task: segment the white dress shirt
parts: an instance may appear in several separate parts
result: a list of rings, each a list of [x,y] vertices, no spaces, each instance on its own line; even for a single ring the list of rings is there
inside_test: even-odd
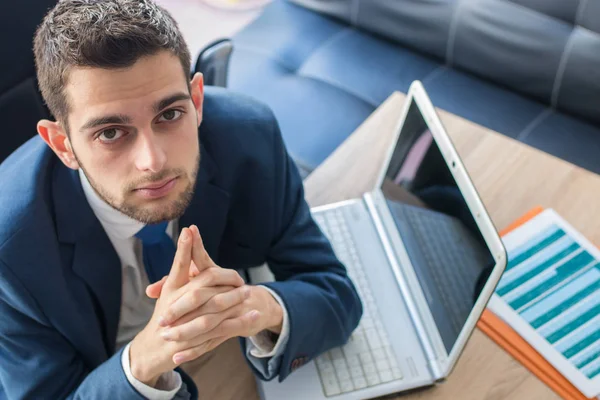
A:
[[[149,283],[148,277],[143,264],[142,242],[134,236],[146,225],[129,217],[112,207],[99,197],[90,184],[81,168],[79,174],[84,193],[93,211],[102,225],[122,264],[122,299],[116,346],[117,350],[127,345],[123,353],[122,365],[128,380],[141,395],[152,400],[171,400],[181,387],[182,381],[178,372],[171,371],[162,375],[154,388],[139,381],[133,376],[130,369],[129,354],[130,341],[148,324],[154,310],[155,300],[146,296],[145,290]],[[276,343],[271,340],[269,334],[262,332],[255,336],[247,339],[246,344],[249,361],[268,376],[272,376],[283,353],[289,336],[289,318],[284,304],[277,294],[266,287],[283,308],[283,324],[282,331]],[[167,234],[176,241],[178,236],[177,229],[178,221],[170,221],[167,228]]]

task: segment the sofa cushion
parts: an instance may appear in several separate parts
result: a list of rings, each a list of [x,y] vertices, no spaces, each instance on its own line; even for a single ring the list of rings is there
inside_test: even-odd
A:
[[[33,39],[36,28],[41,21],[45,13],[55,4],[56,0],[25,0],[21,1],[0,1],[0,19],[3,33],[0,37],[0,47],[4,51],[1,59],[0,94],[19,84],[28,78],[35,75],[35,70],[33,58]]]
[[[369,0],[365,1],[355,0],[289,0],[292,2],[326,15],[332,16],[363,30],[377,34],[413,49],[443,60],[447,50],[448,36],[455,8],[455,1],[443,0],[428,1],[418,0]]]
[[[234,50],[230,64],[228,86],[233,90],[245,93],[265,102],[272,108],[280,123],[284,140],[301,168],[310,170],[315,168],[395,90],[406,92],[413,80],[423,79],[439,67],[437,63],[395,44],[355,30],[286,2],[274,2],[255,23],[234,39]]]
[[[242,49],[236,49],[231,59],[229,85],[232,90],[250,95],[268,104],[278,119],[284,140],[298,166],[306,173],[318,166],[343,140],[371,114],[376,106],[337,87],[316,79],[297,75],[285,66],[261,55]]]
[[[414,80],[423,79],[440,66],[438,63],[400,46],[347,27],[347,29],[329,39],[311,54],[298,71],[298,75],[313,78],[338,87],[376,106],[385,100],[389,95],[391,90],[407,91]]]
[[[36,124],[40,118],[49,118],[49,113],[45,107],[35,79],[35,68],[32,48],[35,29],[42,19],[45,13],[55,4],[57,0],[25,0],[23,1],[8,1],[0,2],[0,20],[4,34],[0,36],[0,45],[3,50],[3,55],[0,62],[0,118],[3,122],[3,128],[0,134],[0,163],[11,153],[28,139],[36,134]]]
[[[526,94],[550,105],[555,78],[566,43],[573,28],[572,25],[509,1],[482,0],[475,2],[462,2],[457,12],[456,26],[449,47],[448,60],[450,64],[509,88],[514,91]]]
[[[41,96],[38,91],[36,81],[32,78],[28,78],[0,95],[0,118],[3,122],[2,134],[0,136],[0,164],[6,158],[15,150],[29,139],[37,134],[36,125],[39,120],[45,118],[49,118],[49,114],[43,103]]]
[[[600,33],[600,1],[596,0],[581,0],[576,18],[577,23],[582,27],[587,29],[596,33]]]
[[[318,14],[297,6],[290,5],[285,2],[276,1],[266,9],[265,13],[260,17],[260,23],[252,23],[244,29],[244,34],[235,37],[235,53],[239,49],[251,50],[256,53],[261,53],[283,65],[295,72],[313,52],[322,45],[322,43],[341,31],[346,29],[348,25],[325,18]]]
[[[565,57],[561,70],[557,79],[557,85],[553,101],[559,108],[580,117],[593,116],[590,120],[600,124],[600,34],[584,28],[577,27],[572,34],[568,50],[568,57]],[[596,17],[600,22],[600,6]],[[600,5],[600,0],[594,3]],[[600,141],[600,135],[597,140]]]
[[[501,88],[465,73],[449,68],[445,68],[438,73],[422,83],[432,101],[436,106],[474,122],[514,138],[518,138],[519,134],[539,115],[547,108],[540,103],[529,99],[507,89]]]
[[[263,101],[273,109],[280,123],[283,135],[291,154],[305,171],[316,167],[371,114],[373,110],[395,90],[406,92],[414,79],[421,80],[435,105],[482,125],[517,139],[525,138],[538,147],[563,155],[573,162],[600,173],[600,168],[590,151],[600,140],[600,130],[587,123],[576,143],[541,122],[550,115],[557,115],[576,122],[576,118],[562,115],[541,102],[521,95],[506,85],[496,84],[468,72],[440,64],[435,57],[428,57],[396,43],[282,0],[275,0],[260,17],[235,37],[229,73],[229,87]],[[595,101],[588,101],[596,89],[595,83],[580,87],[582,73],[593,78],[598,71],[592,68],[599,53],[585,52],[591,46],[580,46],[587,34],[593,44],[595,33],[581,28],[576,28],[584,38],[572,40],[574,57],[564,64],[562,82],[572,89],[561,89],[556,98],[563,108],[572,107],[592,114]],[[558,22],[572,17],[565,9],[544,7]],[[342,4],[340,0],[314,1],[331,6]],[[569,63],[577,57],[590,61]],[[422,3],[441,3],[447,0],[433,0]],[[531,6],[544,4],[529,0]],[[544,144],[544,139],[553,142]]]
[[[363,30],[381,35],[405,46],[436,57],[447,65],[461,69],[525,95],[558,109],[586,119],[594,123],[600,123],[600,90],[598,80],[588,74],[577,74],[583,70],[600,71],[600,57],[597,49],[600,44],[600,2],[572,0],[480,0],[476,1],[458,0],[290,0],[295,3],[324,14],[338,18]],[[570,102],[571,96],[562,92],[577,92],[587,85],[587,89],[579,96],[583,102]],[[571,70],[570,79],[563,79]]]

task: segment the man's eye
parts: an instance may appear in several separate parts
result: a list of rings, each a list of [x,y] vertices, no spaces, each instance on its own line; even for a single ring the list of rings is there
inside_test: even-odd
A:
[[[121,138],[125,134],[123,130],[114,128],[110,128],[103,131],[101,133],[98,137],[99,140],[105,143],[110,143],[115,141]]]
[[[179,119],[183,113],[178,110],[172,109],[166,111],[162,113],[161,117],[159,119],[160,122],[169,121],[173,121]]]

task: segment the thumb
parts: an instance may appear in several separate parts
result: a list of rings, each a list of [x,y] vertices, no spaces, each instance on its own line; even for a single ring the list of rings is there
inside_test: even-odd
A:
[[[146,295],[150,298],[155,299],[159,298],[164,284],[166,282],[167,276],[166,276],[161,279],[161,280],[151,284],[147,286],[146,291]]]
[[[190,231],[188,228],[184,228],[181,232],[178,242],[177,249],[170,272],[164,284],[164,289],[171,290],[177,289],[189,282],[189,270],[191,261],[192,241],[192,236]]]

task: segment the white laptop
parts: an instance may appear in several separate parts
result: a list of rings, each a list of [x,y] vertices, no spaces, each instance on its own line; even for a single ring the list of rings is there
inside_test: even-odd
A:
[[[399,110],[397,138],[389,152],[376,189],[361,198],[313,209],[314,218],[331,242],[335,252],[346,266],[363,302],[364,312],[362,319],[346,345],[329,351],[295,371],[283,382],[259,382],[261,397],[266,400],[367,399],[435,384],[448,376],[465,346],[506,265],[506,251],[455,149],[420,82],[411,85],[403,111]]]

